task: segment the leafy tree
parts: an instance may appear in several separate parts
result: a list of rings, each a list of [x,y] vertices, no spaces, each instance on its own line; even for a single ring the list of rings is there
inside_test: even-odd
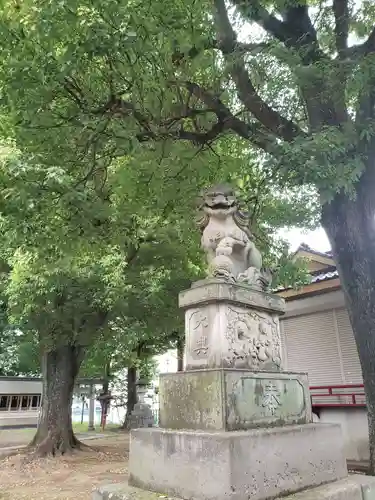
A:
[[[106,359],[105,372],[109,381],[114,362],[119,366],[127,357],[130,368],[139,366],[137,359],[146,355],[146,343],[151,354],[166,347],[164,330],[171,326],[176,314],[173,306],[177,295],[175,287],[188,286],[188,250],[180,245],[173,250],[172,237],[175,229],[162,229],[152,239],[134,252],[131,265],[127,267],[125,256],[118,248],[102,247],[97,246],[91,251],[81,245],[81,251],[70,255],[66,254],[51,262],[44,253],[42,258],[29,251],[15,251],[12,263],[12,269],[6,290],[11,318],[26,332],[38,334],[40,347],[43,354],[42,362],[44,383],[42,414],[37,433],[31,445],[37,445],[39,453],[63,453],[80,445],[73,434],[70,411],[73,387],[86,351],[92,344],[98,361],[98,349],[102,348],[101,360]]]
[[[8,326],[0,333],[0,376],[40,376],[41,372],[40,365],[39,346],[34,335],[30,334],[24,333],[14,328]]]
[[[11,150],[3,164],[1,181],[5,197],[2,208],[1,226],[3,239],[2,256],[9,264],[10,271],[5,286],[8,319],[28,335],[37,335],[43,356],[42,362],[44,385],[42,418],[33,443],[40,453],[65,452],[79,445],[72,432],[70,410],[73,385],[87,349],[98,341],[112,340],[113,353],[107,347],[105,351],[109,362],[120,362],[122,354],[118,348],[121,343],[132,358],[132,352],[141,341],[162,347],[164,332],[176,322],[175,304],[178,290],[187,286],[194,273],[192,261],[200,259],[196,238],[190,235],[182,245],[186,220],[170,215],[168,220],[165,207],[156,214],[138,193],[124,187],[114,164],[108,184],[112,191],[111,200],[103,200],[89,188],[73,189],[72,176],[60,180],[58,194],[53,186],[42,191],[41,186],[49,174]],[[123,216],[130,207],[132,211],[124,221]],[[159,332],[158,340],[150,340]],[[73,204],[80,203],[80,212]]]
[[[150,366],[150,358],[176,346],[183,333],[183,316],[177,309],[177,298],[179,291],[188,287],[199,275],[199,266],[194,267],[189,259],[189,248],[179,242],[176,246],[175,227],[166,229],[160,228],[154,234],[155,241],[144,244],[138,251],[126,273],[128,289],[124,297],[121,308],[110,323],[110,331],[103,335],[99,341],[94,344],[83,367],[85,373],[105,375],[106,379],[103,388],[104,393],[108,391],[109,383],[116,373],[127,367],[127,418],[132,410],[136,401],[136,389],[135,385],[137,372]],[[193,245],[193,259],[197,248]]]
[[[171,327],[170,319],[164,316],[166,309],[161,305],[152,316],[153,321],[159,314],[165,320],[165,329],[169,332],[154,330],[151,323],[148,327],[143,323],[135,323],[132,332],[128,325],[124,330],[119,326],[120,318],[115,321],[111,329],[96,340],[89,350],[80,370],[80,377],[101,377],[103,380],[102,393],[107,394],[111,387],[115,387],[117,394],[113,404],[117,407],[121,406],[126,408],[124,427],[127,427],[128,419],[137,400],[136,388],[137,374],[142,378],[151,379],[155,370],[155,356],[162,353],[171,348],[175,348],[183,333],[183,326],[182,317],[175,311],[175,317],[179,323],[181,335],[176,331],[168,331]],[[164,300],[176,298],[171,295],[164,295]],[[131,318],[126,318],[127,322],[131,322]]]
[[[94,259],[90,256],[77,256],[51,262],[42,261],[30,253],[18,256],[14,263],[7,289],[10,310],[14,319],[22,326],[22,331],[38,334],[40,348],[42,353],[43,399],[41,414],[38,429],[32,444],[38,447],[38,451],[42,454],[59,452],[63,453],[74,447],[80,446],[72,431],[71,411],[72,398],[75,381],[87,347],[92,343],[94,335],[105,329],[110,312],[123,289],[123,276],[119,272],[123,264],[118,262],[118,256],[111,254]]]
[[[270,262],[286,255],[282,242],[273,237],[274,229],[288,225],[314,225],[319,211],[316,191],[310,178],[304,188],[295,183],[296,173],[284,181],[285,169],[265,154],[256,159],[250,139],[261,145],[271,136],[255,123],[236,95],[236,86],[216,40],[210,2],[153,2],[149,5],[125,1],[100,2],[96,0],[52,2],[30,1],[19,3],[5,0],[0,14],[2,51],[0,73],[3,148],[0,152],[0,186],[3,194],[0,205],[1,256],[14,267],[7,291],[14,319],[38,333],[51,370],[44,371],[46,388],[53,375],[54,357],[46,355],[61,347],[61,356],[70,351],[71,373],[76,374],[86,350],[97,336],[111,334],[117,327],[132,345],[150,345],[153,351],[166,346],[164,334],[176,330],[176,302],[165,302],[165,297],[175,297],[200,272],[201,256],[193,220],[194,200],[200,188],[218,180],[230,180],[237,184],[250,210],[253,231]],[[282,87],[269,86],[266,98],[272,101],[280,94],[278,105],[292,111],[294,95],[291,89],[288,105]],[[68,449],[76,444],[69,429],[62,440],[56,438],[51,449]],[[54,436],[63,435],[62,424],[48,420],[43,432]],[[257,70],[259,85],[270,60],[263,61],[263,50]],[[293,267],[277,276],[285,282],[296,279]],[[57,397],[50,396],[50,412],[58,414]],[[282,63],[273,63],[275,77],[286,71]],[[261,139],[251,132],[255,126]],[[264,48],[267,55],[274,44]],[[59,300],[62,291],[67,302]]]
[[[2,78],[4,102],[8,115],[4,121],[21,145],[49,165],[56,164],[56,156],[67,165],[84,166],[77,150],[102,158],[127,154],[146,142],[155,154],[166,148],[170,158],[187,150],[186,142],[192,143],[201,150],[230,148],[240,143],[244,155],[254,147],[264,152],[264,165],[272,172],[273,181],[283,189],[293,186],[313,186],[319,197],[322,223],[328,234],[339,271],[362,366],[369,416],[371,471],[375,473],[375,334],[375,302],[374,173],[375,9],[372,1],[335,0],[331,2],[307,0],[231,0],[228,5],[222,0],[196,2],[192,0],[145,3],[89,0],[82,2],[67,0],[63,2],[5,2],[2,14],[3,32]],[[233,134],[237,139],[225,141],[224,134]],[[167,164],[163,161],[158,172],[166,172]],[[253,176],[253,167],[249,164],[249,177]],[[182,141],[184,145],[178,146],[172,141]]]
[[[18,329],[16,325],[9,324],[8,309],[8,302],[6,294],[6,288],[9,275],[11,269],[5,261],[2,261],[0,265],[0,376],[34,376],[32,375],[40,376],[41,371],[40,367],[39,348],[37,340],[35,335],[23,332]]]

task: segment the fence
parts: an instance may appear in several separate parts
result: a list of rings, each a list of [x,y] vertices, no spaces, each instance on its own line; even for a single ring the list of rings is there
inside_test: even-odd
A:
[[[365,407],[366,405],[364,390],[364,384],[351,384],[349,385],[335,385],[315,386],[311,386],[310,389],[312,404],[313,408],[326,407]]]

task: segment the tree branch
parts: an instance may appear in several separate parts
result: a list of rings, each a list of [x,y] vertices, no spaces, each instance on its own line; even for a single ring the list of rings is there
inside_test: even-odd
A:
[[[340,63],[345,59],[345,52],[348,46],[349,26],[350,19],[349,2],[348,0],[333,0],[332,8],[335,20],[335,25],[334,29],[335,35],[335,43],[338,55],[339,62],[336,68],[336,80],[333,86],[332,99],[335,104],[336,113],[339,121],[344,122],[349,121],[349,117],[346,102],[346,84],[351,71],[347,64]]]
[[[363,51],[364,55],[366,55],[370,53],[375,51],[375,28],[374,26],[368,37],[366,41],[364,42],[363,47]]]
[[[236,117],[224,103],[214,94],[204,89],[197,84],[187,81],[180,82],[172,81],[171,85],[182,85],[208,108],[204,109],[189,109],[179,117],[173,117],[173,125],[170,119],[157,123],[150,117],[142,113],[130,102],[115,96],[109,98],[108,102],[96,109],[90,111],[92,115],[108,114],[114,117],[134,117],[141,129],[136,135],[137,141],[142,142],[165,139],[178,140],[185,140],[200,146],[208,145],[221,134],[230,130],[237,133],[240,137],[245,138],[258,147],[271,154],[281,154],[281,150],[276,141],[260,123],[247,123]],[[185,118],[204,113],[215,113],[218,121],[210,129],[203,131],[185,130],[181,121]]]
[[[203,52],[207,50],[214,49],[220,49],[219,45],[216,39],[206,39],[199,45],[191,47],[188,51],[182,52],[178,49],[177,49],[172,56],[172,61],[177,67],[181,64],[183,60],[187,59],[191,60],[198,56]],[[236,48],[237,52],[242,53],[248,53],[257,54],[263,50],[272,46],[268,42],[254,43],[244,43],[236,41]]]
[[[85,106],[85,101],[80,88],[75,81],[71,78],[65,77],[64,80],[63,87],[64,89],[69,95],[73,100],[77,106],[80,110],[83,110]]]
[[[343,54],[343,57],[350,59],[358,60],[358,59],[371,53],[375,52],[375,26],[374,26],[368,37],[366,41],[361,44],[355,45],[346,49]]]
[[[245,106],[264,127],[274,133],[277,137],[290,142],[300,135],[304,135],[303,131],[292,121],[285,118],[267,104],[258,94],[248,74],[243,57],[235,51],[237,44],[236,35],[229,20],[227,10],[225,4],[225,0],[214,0],[216,19],[217,38],[218,44],[226,60],[230,67],[230,73],[236,85],[239,97],[242,102]]]
[[[290,52],[298,56],[302,64],[309,67],[310,78],[306,78],[304,74],[299,71],[299,83],[306,105],[311,129],[315,130],[324,125],[335,126],[349,119],[345,103],[344,85],[334,82],[331,89],[322,75],[321,68],[317,65],[314,72],[314,64],[323,63],[331,66],[332,62],[320,48],[318,43],[317,34],[310,18],[306,0],[300,0],[292,6],[288,6],[282,13],[283,21],[279,20],[260,4],[259,0],[231,0],[234,4],[246,18],[259,24],[272,36],[281,41]],[[345,26],[341,26],[340,31],[345,30]],[[342,36],[339,43],[343,42]],[[291,69],[295,70],[292,64]],[[342,0],[343,4],[347,0]]]
[[[120,117],[132,116],[144,130],[150,131],[150,120],[147,116],[142,113],[130,102],[120,98],[116,96],[111,96],[107,103],[99,108],[91,111],[92,114],[97,115],[103,115],[108,113],[114,116],[122,116]]]
[[[216,96],[196,84],[192,82],[185,82],[186,87],[199,99],[203,102],[210,108],[214,110],[218,118],[218,124],[216,125],[222,124],[222,131],[230,129],[237,133],[241,137],[250,140],[255,145],[270,153],[275,154],[276,141],[267,133],[267,130],[263,128],[261,123],[247,123],[234,116],[227,106]]]
[[[324,53],[320,48],[318,43],[316,31],[312,23],[308,13],[308,6],[301,0],[297,6],[288,7],[283,13],[283,21],[279,20],[273,15],[269,13],[267,9],[262,6],[258,0],[232,0],[233,5],[237,7],[244,17],[259,24],[269,34],[283,43],[287,48],[297,50],[299,53],[303,64],[308,65],[316,61],[327,59]]]
[[[261,122],[248,123],[236,117],[217,95],[206,90],[193,82],[186,81],[180,82],[173,81],[169,83],[177,87],[182,85],[193,95],[207,107],[203,109],[186,107],[180,115],[156,122],[153,117],[141,112],[133,103],[111,93],[107,101],[102,105],[94,109],[89,109],[78,86],[68,82],[69,90],[73,87],[73,92],[67,92],[82,112],[95,116],[105,116],[109,118],[133,118],[137,123],[140,129],[135,136],[140,143],[152,140],[185,140],[200,146],[208,146],[221,134],[228,131],[233,131],[241,137],[247,139],[254,145],[273,155],[282,155],[282,149],[275,138]],[[199,130],[194,121],[194,117],[206,113],[214,113],[218,120],[207,130]],[[188,117],[192,122],[192,128],[184,129],[184,122]],[[289,127],[292,123],[280,117]],[[277,117],[277,113],[269,108]],[[136,256],[131,255],[131,259]]]
[[[355,122],[357,127],[361,128],[364,127],[368,128],[369,124],[368,122],[374,118],[375,114],[375,75],[373,74],[367,76],[365,84],[361,90],[358,99],[358,103],[356,113],[356,117]]]
[[[197,132],[185,130],[181,128],[175,131],[169,132],[160,131],[156,133],[152,132],[142,132],[136,135],[138,141],[143,142],[151,140],[171,139],[172,140],[186,140],[198,146],[208,145],[223,133],[230,130],[237,133],[239,136],[248,140],[255,146],[260,148],[266,152],[275,156],[280,156],[283,152],[282,147],[278,145],[276,139],[268,134],[259,123],[253,123],[247,124],[233,116],[233,121],[230,119],[224,122],[219,121],[207,131],[203,132]]]
[[[333,0],[333,11],[335,19],[335,34],[336,46],[339,56],[342,57],[343,53],[347,48],[348,37],[349,31],[349,21],[350,15],[349,11],[348,0]]]
[[[291,37],[287,26],[285,22],[281,21],[267,11],[267,9],[260,5],[258,1],[244,0],[232,0],[233,4],[237,7],[244,16],[249,19],[256,22],[266,31],[274,37],[285,44]]]
[[[189,91],[209,108],[214,111],[219,121],[207,132],[200,134],[178,130],[179,138],[190,140],[199,144],[204,144],[213,140],[221,133],[227,130],[231,130],[239,135],[239,136],[248,140],[254,145],[273,155],[281,154],[281,148],[273,136],[259,122],[247,123],[235,116],[223,102],[215,95],[201,87],[197,83],[186,81],[188,82],[182,82]],[[195,138],[190,137],[192,133]]]

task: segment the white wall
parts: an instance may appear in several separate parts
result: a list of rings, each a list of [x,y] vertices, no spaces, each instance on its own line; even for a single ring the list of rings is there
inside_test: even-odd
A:
[[[353,334],[345,307],[343,293],[341,289],[306,298],[288,301],[286,305],[286,314],[281,321],[283,340],[282,344],[285,351],[285,363],[288,370],[305,371],[309,372],[310,385],[355,384],[362,383],[361,370]],[[365,407],[338,407],[334,408],[319,408],[319,421],[323,423],[339,423],[342,428],[344,443],[345,455],[348,460],[357,461],[368,460],[369,456],[367,412]],[[324,398],[319,399],[323,404]]]
[[[308,314],[331,309],[345,307],[345,302],[343,293],[341,290],[337,290],[309,297],[302,298],[294,300],[288,300],[286,303],[286,314],[280,319],[292,317],[304,314]]]
[[[157,370],[158,373],[172,373],[177,372],[178,364],[177,355],[177,351],[175,350],[170,350],[165,353],[161,355],[155,357],[157,361],[158,365]]]
[[[344,305],[344,297],[341,290],[337,290],[310,297],[287,301],[286,306],[286,314],[281,319],[281,330],[284,365],[287,370],[308,373],[310,385],[362,384],[361,368],[353,333],[347,311]]]
[[[0,380],[0,394],[16,394],[41,394],[42,390],[42,380],[28,380],[22,379],[18,380],[15,378],[11,378],[7,379],[5,378],[2,380]]]
[[[369,459],[368,429],[367,414],[366,408],[352,407],[354,408],[320,408],[319,421],[323,423],[339,423],[342,429],[344,442],[344,450],[347,460],[356,461],[364,461]]]

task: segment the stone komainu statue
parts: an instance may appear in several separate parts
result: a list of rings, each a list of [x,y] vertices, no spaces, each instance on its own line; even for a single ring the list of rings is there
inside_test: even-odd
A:
[[[202,202],[200,206],[201,216],[198,222],[202,233],[201,244],[207,256],[209,275],[215,277],[234,282],[243,282],[263,290],[268,288],[271,278],[270,273],[262,270],[262,257],[255,245],[249,227],[249,219],[239,211],[237,200],[233,189],[227,185],[215,185],[202,194]]]

